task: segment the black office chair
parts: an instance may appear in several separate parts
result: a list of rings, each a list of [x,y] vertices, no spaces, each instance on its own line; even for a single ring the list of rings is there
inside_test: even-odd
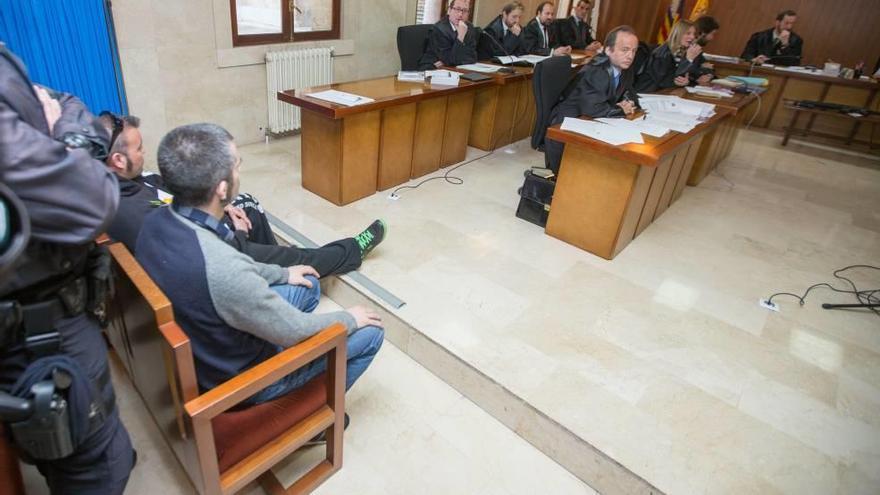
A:
[[[532,80],[536,109],[536,118],[531,141],[532,148],[543,152],[545,136],[552,110],[559,100],[565,89],[569,84],[571,69],[571,57],[567,55],[555,56],[538,63],[535,67]]]
[[[430,34],[433,28],[432,24],[416,24],[418,25],[399,26],[397,33],[397,44],[401,65],[401,70],[408,70],[406,71],[418,70],[419,65],[419,61],[426,50]]]
[[[643,41],[639,41],[634,59],[631,67],[634,75],[634,80],[637,80],[645,70],[649,58],[656,46],[650,45]]]

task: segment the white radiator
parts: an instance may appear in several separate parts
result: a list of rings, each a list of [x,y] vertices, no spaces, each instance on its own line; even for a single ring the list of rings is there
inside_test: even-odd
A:
[[[266,54],[268,118],[268,130],[273,133],[280,133],[297,129],[301,126],[300,108],[277,99],[277,92],[287,90],[305,88],[332,83],[333,71],[332,47],[330,48],[314,48],[268,52]]]

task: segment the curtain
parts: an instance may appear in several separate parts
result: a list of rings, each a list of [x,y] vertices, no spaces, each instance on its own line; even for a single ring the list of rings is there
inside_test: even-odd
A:
[[[30,77],[35,82],[79,97],[94,114],[108,109],[120,115],[128,112],[111,14],[108,0],[0,0],[0,40],[25,63]]]

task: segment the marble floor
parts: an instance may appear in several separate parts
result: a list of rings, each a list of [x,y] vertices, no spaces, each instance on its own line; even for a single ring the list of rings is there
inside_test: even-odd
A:
[[[402,192],[393,202],[386,191],[344,207],[335,206],[300,188],[298,137],[243,147],[242,190],[256,194],[273,214],[319,243],[356,233],[376,218],[385,218],[391,233],[360,270],[407,303],[392,313],[502,393],[468,393],[470,399],[602,493],[610,493],[874,493],[880,492],[880,317],[866,312],[822,310],[821,302],[852,302],[853,296],[817,289],[802,308],[794,298],[778,297],[779,313],[759,307],[758,299],[780,291],[799,293],[816,282],[834,282],[832,270],[855,264],[880,265],[880,161],[792,143],[781,149],[778,135],[743,130],[730,158],[698,187],[687,187],[681,199],[611,262],[544,235],[541,229],[513,217],[523,170],[543,160],[522,141],[454,171],[465,183],[455,186],[438,179]],[[411,452],[422,466],[432,466],[435,452],[399,436],[399,426],[390,423],[387,441]],[[363,475],[363,487],[380,482],[353,452],[343,477]],[[860,268],[850,273],[860,288],[880,288],[879,271]],[[378,385],[370,394],[400,394],[395,383]]]

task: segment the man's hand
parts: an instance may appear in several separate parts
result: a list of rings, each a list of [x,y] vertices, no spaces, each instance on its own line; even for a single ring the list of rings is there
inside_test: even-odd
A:
[[[355,306],[348,309],[347,310],[352,316],[355,319],[358,329],[368,326],[373,326],[382,327],[382,321],[380,316],[375,310],[360,306]]]
[[[466,35],[468,31],[468,27],[464,20],[460,21],[457,27],[457,36],[459,40],[459,41],[464,42]]]
[[[602,46],[601,42],[597,41],[593,41],[593,42],[589,44],[586,48],[587,51],[591,51],[598,52],[598,50],[603,47]]]
[[[779,39],[781,42],[783,46],[788,46],[790,39],[791,32],[788,30],[783,30],[779,35]]]
[[[57,100],[52,98],[44,88],[34,85],[33,87],[42,105],[44,114],[48,125],[50,135],[53,134],[55,123],[60,119],[62,112],[60,104]]]
[[[758,55],[752,59],[753,63],[753,64],[758,65],[765,63],[769,58],[768,56],[762,55]]]
[[[679,76],[674,79],[674,84],[681,87],[687,86],[689,84],[689,80],[688,76],[684,75],[683,76]]]
[[[232,222],[236,230],[247,232],[251,231],[252,225],[246,214],[242,208],[236,207],[231,205],[231,204],[224,207],[224,211]]]
[[[288,267],[288,284],[302,286],[309,288],[313,288],[313,284],[304,277],[310,275],[316,278],[320,278],[320,276],[316,270],[312,267],[307,265],[298,265],[294,266]]]
[[[508,29],[513,33],[514,36],[519,36],[522,30],[521,26],[517,23],[512,26]]]
[[[710,74],[702,74],[697,80],[697,84],[704,86],[707,86],[713,80],[713,76]]]
[[[630,115],[634,113],[635,109],[633,102],[628,100],[624,100],[616,104],[624,111],[625,115]]]
[[[686,53],[686,57],[691,63],[702,53],[703,49],[700,45],[696,43],[692,43],[687,49]]]
[[[571,47],[569,46],[560,46],[553,50],[553,55],[556,56],[564,55],[572,53],[571,52]]]

